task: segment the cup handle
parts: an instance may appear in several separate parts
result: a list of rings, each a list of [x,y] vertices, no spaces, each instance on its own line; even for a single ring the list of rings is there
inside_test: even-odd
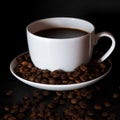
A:
[[[102,57],[98,59],[98,62],[102,62],[110,56],[110,55],[113,51],[115,47],[115,43],[116,44],[114,36],[110,33],[108,32],[99,32],[101,33],[97,33],[95,36],[95,44],[97,44],[98,40],[102,37],[106,37],[110,38],[111,42],[112,42],[111,45],[107,51]]]

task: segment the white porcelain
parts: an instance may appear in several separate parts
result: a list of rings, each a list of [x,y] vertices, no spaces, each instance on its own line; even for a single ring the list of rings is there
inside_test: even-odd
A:
[[[15,77],[22,82],[30,86],[41,89],[55,91],[66,91],[70,90],[79,89],[85,87],[86,87],[93,84],[97,82],[103,78],[109,73],[112,68],[112,63],[110,59],[108,60],[109,64],[109,68],[108,69],[104,74],[97,78],[90,80],[89,81],[80,83],[72,84],[58,85],[44,84],[33,82],[30,81],[22,78],[17,75],[14,70],[15,66],[16,66],[17,62],[16,58],[20,56],[21,55],[25,54],[26,52],[19,55],[12,60],[10,64],[10,70],[11,72],[14,76]]]
[[[111,38],[108,40],[112,43],[109,49],[108,50],[99,60],[101,62],[108,58],[113,51],[115,47],[115,39],[111,33],[107,32],[101,32],[96,34],[95,31],[95,26],[91,23],[88,21],[82,19],[66,17],[55,17],[53,18],[48,18],[40,20],[35,21],[29,24],[26,28],[27,37],[28,47],[30,55],[32,61],[35,66],[41,69],[47,69],[51,71],[52,71],[60,69],[66,71],[72,71],[83,63],[87,64],[90,60],[93,52],[94,45],[95,46],[101,37],[106,37]],[[79,29],[89,32],[88,33],[88,34],[81,37],[68,38],[62,39],[57,39],[47,38],[39,36],[34,35],[34,32],[45,29],[52,28],[54,27],[72,28]]]

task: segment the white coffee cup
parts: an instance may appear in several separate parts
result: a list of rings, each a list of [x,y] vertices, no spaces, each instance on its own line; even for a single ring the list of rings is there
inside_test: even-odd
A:
[[[108,50],[108,51],[97,61],[102,62],[108,58],[113,51],[115,47],[115,39],[113,35],[111,33],[107,32],[102,32],[95,34],[95,26],[91,23],[90,22],[79,18],[63,17],[54,17],[52,18],[47,18],[34,21],[31,23],[26,27],[27,37],[28,47],[30,56],[33,63],[37,68],[51,70],[49,71],[59,70],[68,71],[66,72],[72,71],[76,68],[82,64],[87,64],[91,59],[93,53],[93,49],[96,44],[101,37],[108,37],[111,43],[112,43]],[[46,37],[35,35],[35,32],[44,30],[48,29],[52,29],[53,28],[69,28],[82,30],[87,32],[87,34],[80,36],[64,38],[54,38]]]

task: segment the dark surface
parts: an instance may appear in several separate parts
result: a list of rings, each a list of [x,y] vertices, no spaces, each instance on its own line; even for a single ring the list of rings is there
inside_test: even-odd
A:
[[[3,113],[3,107],[5,104],[9,104],[21,101],[22,100],[22,96],[26,93],[30,95],[31,95],[31,93],[34,88],[31,88],[31,87],[24,84],[19,81],[10,73],[9,66],[12,59],[19,54],[28,50],[27,45],[26,34],[25,27],[31,22],[37,19],[45,18],[49,17],[58,16],[67,16],[81,18],[88,20],[93,23],[96,27],[96,32],[107,31],[111,32],[114,36],[116,40],[116,47],[112,54],[111,53],[110,59],[112,60],[113,66],[111,72],[100,82],[104,82],[104,87],[101,95],[97,94],[99,95],[94,96],[94,100],[97,101],[101,100],[101,101],[107,97],[105,96],[111,96],[114,92],[118,92],[120,96],[120,89],[117,88],[120,87],[120,77],[119,73],[120,61],[120,31],[119,33],[120,27],[120,4],[119,0],[114,1],[110,0],[102,1],[104,0],[98,1],[95,0],[91,1],[84,0],[78,1],[80,0],[69,1],[57,0],[59,1],[52,0],[54,1],[46,1],[48,0],[41,1],[35,0],[37,1],[28,1],[24,2],[20,1],[10,2],[12,1],[2,3],[3,7],[1,11],[2,12],[1,17],[1,32],[2,30],[1,37],[1,43],[0,52],[1,58],[0,67],[1,65],[0,74],[1,72],[0,79],[0,118]],[[117,113],[117,120],[120,120],[120,97],[119,98],[119,99],[114,101],[114,105],[110,108],[110,110]],[[12,89],[15,91],[14,96],[10,98],[6,97],[5,92],[10,89]],[[103,50],[107,48],[109,44],[107,42],[103,42],[102,49]]]

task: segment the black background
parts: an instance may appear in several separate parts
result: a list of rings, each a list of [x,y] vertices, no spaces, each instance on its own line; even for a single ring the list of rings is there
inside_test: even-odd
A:
[[[10,63],[13,58],[17,55],[28,50],[27,46],[26,33],[26,26],[31,22],[35,20],[44,18],[61,16],[82,18],[87,20],[94,24],[96,28],[96,32],[107,31],[111,32],[114,36],[116,40],[116,45],[115,49],[111,55],[110,58],[112,59],[113,67],[112,72],[109,74],[112,74],[112,82],[115,82],[119,80],[120,56],[120,1],[118,0],[35,0],[31,1],[27,0],[25,1],[19,0],[15,0],[17,1],[4,1],[1,5],[1,23],[0,27],[1,31],[0,36],[1,40],[0,45],[0,62],[0,87],[2,88],[0,92],[5,88],[8,86],[13,84],[13,88],[14,87],[13,83],[15,79],[11,74],[9,68]],[[104,45],[103,47],[100,49],[104,49]]]

